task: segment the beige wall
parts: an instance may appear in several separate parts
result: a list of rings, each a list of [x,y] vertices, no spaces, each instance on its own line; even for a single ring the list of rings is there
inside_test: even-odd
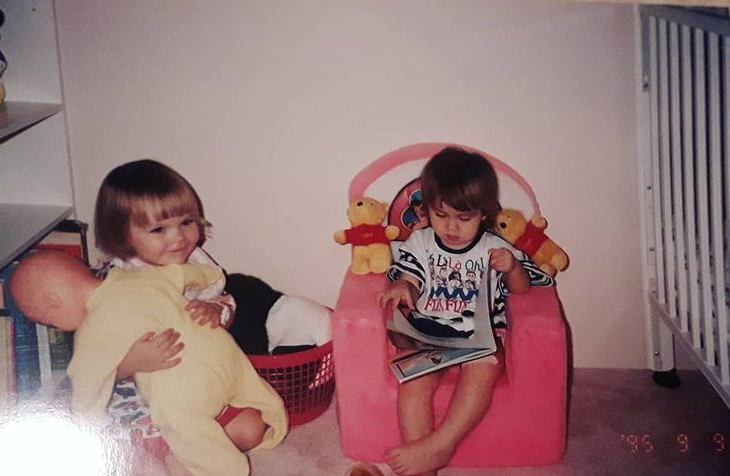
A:
[[[416,142],[455,142],[483,149],[517,168],[532,184],[550,223],[549,234],[569,251],[573,265],[559,280],[559,291],[572,332],[576,366],[643,367],[645,359],[641,311],[635,142],[632,15],[630,6],[577,4],[542,1],[476,0],[453,2],[427,1],[219,1],[61,0],[57,3],[64,86],[78,217],[91,222],[96,187],[111,167],[135,158],[152,157],[168,163],[189,178],[202,197],[215,234],[207,247],[229,271],[256,274],[285,292],[301,294],[333,306],[350,251],[333,243],[332,232],[344,227],[348,180],[372,160],[393,149]]]

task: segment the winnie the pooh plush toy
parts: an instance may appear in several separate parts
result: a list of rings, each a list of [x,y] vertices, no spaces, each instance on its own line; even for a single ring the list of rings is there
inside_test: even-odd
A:
[[[495,227],[496,233],[516,248],[526,253],[541,270],[553,277],[560,271],[566,270],[568,263],[568,257],[564,250],[546,235],[544,231],[547,226],[547,220],[540,215],[534,215],[529,222],[523,213],[515,209],[503,209],[497,216]]]
[[[347,216],[352,227],[345,230],[340,230],[334,233],[334,241],[342,245],[349,243],[352,244],[352,258],[351,269],[354,274],[381,273],[386,272],[391,263],[391,254],[389,243],[399,235],[398,227],[391,225],[385,227],[382,223],[387,214],[388,205],[368,197],[363,197],[352,202],[347,209]]]

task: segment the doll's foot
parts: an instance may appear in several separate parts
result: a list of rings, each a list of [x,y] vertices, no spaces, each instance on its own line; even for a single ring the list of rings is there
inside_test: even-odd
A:
[[[435,474],[435,471],[446,466],[449,462],[454,452],[455,448],[438,444],[432,437],[428,436],[421,439],[390,450],[386,452],[385,457],[386,462],[394,472],[400,476],[411,476],[427,474]]]
[[[344,476],[384,476],[380,469],[373,465],[368,463],[360,462],[351,467],[345,474]]]

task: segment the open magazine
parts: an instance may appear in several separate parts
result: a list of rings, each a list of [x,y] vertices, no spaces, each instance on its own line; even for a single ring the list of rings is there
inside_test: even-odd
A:
[[[474,333],[465,338],[453,337],[437,337],[421,332],[412,325],[404,313],[418,315],[418,312],[398,309],[394,311],[392,318],[386,321],[386,326],[390,340],[400,352],[390,360],[390,368],[400,383],[405,382],[434,371],[450,366],[490,355],[497,350],[495,338],[492,330],[490,309],[491,299],[490,271],[487,271],[481,283],[474,313]]]

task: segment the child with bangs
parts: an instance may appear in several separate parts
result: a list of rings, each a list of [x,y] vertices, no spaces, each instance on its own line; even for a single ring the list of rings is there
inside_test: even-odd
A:
[[[95,234],[97,247],[111,257],[96,274],[103,278],[112,267],[127,268],[189,263],[219,266],[201,247],[209,224],[205,219],[200,198],[190,183],[176,171],[157,161],[145,159],[123,164],[112,170],[102,182],[97,198],[95,212]],[[184,343],[177,342],[180,335],[171,328],[158,334],[148,333],[140,337],[131,348],[117,369],[117,382],[107,410],[125,438],[130,434],[133,443],[141,445],[162,459],[172,457],[158,429],[151,424],[149,409],[137,391],[133,377],[136,372],[153,372],[177,365],[181,361],[177,354],[183,349]],[[225,283],[221,282],[192,296],[186,308],[192,318],[202,325],[229,327],[234,317],[236,302],[224,289]],[[258,409],[226,407],[217,419],[233,442],[243,451],[251,449],[261,442],[267,427]]]
[[[399,255],[387,273],[390,283],[377,299],[382,307],[415,309],[425,317],[409,319],[421,332],[440,337],[467,337],[473,333],[476,298],[488,299],[478,295],[479,283],[484,279],[490,279],[492,299],[492,327],[505,327],[504,299],[508,293],[524,294],[534,282],[546,286],[551,279],[539,270],[524,254],[490,231],[500,210],[496,172],[484,156],[458,148],[447,147],[430,159],[423,168],[420,179],[423,201],[431,227],[414,231],[400,248]],[[504,352],[499,339],[497,353],[461,365],[456,386],[443,420],[436,426],[432,401],[444,371],[430,373],[398,386],[397,410],[403,444],[386,452],[385,459],[395,474],[431,476],[448,464],[458,445],[483,418],[489,409],[495,384],[504,371]]]

